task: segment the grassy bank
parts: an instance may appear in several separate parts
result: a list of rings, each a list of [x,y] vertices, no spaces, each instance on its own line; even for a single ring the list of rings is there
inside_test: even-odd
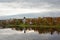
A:
[[[48,28],[46,29],[51,28],[56,28],[60,29],[60,25],[31,25],[25,24],[21,24],[19,25],[7,25],[7,27],[14,28],[38,28],[36,27],[43,28]]]

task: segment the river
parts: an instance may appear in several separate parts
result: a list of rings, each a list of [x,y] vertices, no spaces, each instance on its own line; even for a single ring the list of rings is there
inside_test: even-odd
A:
[[[6,28],[4,29],[0,29],[0,40],[60,40],[60,34],[55,31],[52,35],[50,32],[46,33],[43,33],[39,34],[39,32],[32,30],[29,31],[28,29],[25,34],[23,31],[19,31],[13,30],[10,28]]]

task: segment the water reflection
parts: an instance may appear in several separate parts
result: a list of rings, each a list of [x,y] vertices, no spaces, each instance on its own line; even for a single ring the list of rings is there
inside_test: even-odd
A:
[[[59,30],[57,30],[57,28],[56,29],[55,28],[43,28],[43,29],[39,27],[35,28],[32,27],[31,28],[25,28],[26,29],[26,33],[23,33],[22,30],[24,30],[23,28],[21,31],[20,29],[14,28],[14,30],[11,29],[0,29],[0,38],[1,40],[60,40],[60,34],[59,34]],[[32,31],[32,32],[27,32],[27,30]],[[20,30],[19,32],[18,30]],[[34,30],[33,32],[32,30]],[[2,34],[2,33],[4,33]],[[16,30],[15,29],[16,29]],[[16,31],[17,30],[17,31]],[[8,35],[7,35],[8,34]]]
[[[26,32],[26,36],[28,36],[27,39],[30,40],[28,39],[33,40],[60,40],[60,29],[58,28],[53,27],[55,28],[52,27],[51,28],[49,27],[27,27],[24,29],[29,30],[34,30],[34,32],[30,34],[29,33],[27,34]],[[38,31],[38,35],[37,33]],[[23,31],[23,28],[22,29]],[[17,29],[16,28],[16,30],[17,30]],[[36,32],[36,33],[35,34],[35,32]],[[31,35],[31,36],[30,37],[30,35]]]
[[[48,28],[44,27],[43,28],[41,27],[29,27],[21,28],[23,27],[19,28],[14,28],[17,30],[21,30],[22,31],[23,29],[25,34],[26,32],[26,30],[32,30],[36,31],[40,34],[45,33],[50,33],[51,35],[56,31],[58,35],[60,33],[60,29],[58,28],[52,28],[46,27]]]

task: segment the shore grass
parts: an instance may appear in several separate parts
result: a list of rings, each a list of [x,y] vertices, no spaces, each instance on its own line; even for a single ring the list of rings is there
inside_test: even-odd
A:
[[[60,25],[33,25],[25,24],[22,24],[18,25],[7,25],[7,27],[14,28],[36,28],[34,27],[38,28],[36,27],[43,28],[56,28],[60,29]]]

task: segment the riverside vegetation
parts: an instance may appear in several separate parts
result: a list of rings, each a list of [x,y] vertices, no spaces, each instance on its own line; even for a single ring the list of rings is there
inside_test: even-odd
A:
[[[15,28],[17,30],[23,30],[25,27],[26,30],[30,30],[31,29],[35,31],[39,31],[37,32],[42,33],[51,32],[52,35],[52,32],[57,31],[59,34],[60,30],[60,17],[53,17],[55,18],[49,17],[42,17],[44,18],[39,17],[37,18],[26,18],[26,20],[25,25],[22,20],[24,19],[12,19],[4,20],[0,20],[0,26],[4,28]]]

